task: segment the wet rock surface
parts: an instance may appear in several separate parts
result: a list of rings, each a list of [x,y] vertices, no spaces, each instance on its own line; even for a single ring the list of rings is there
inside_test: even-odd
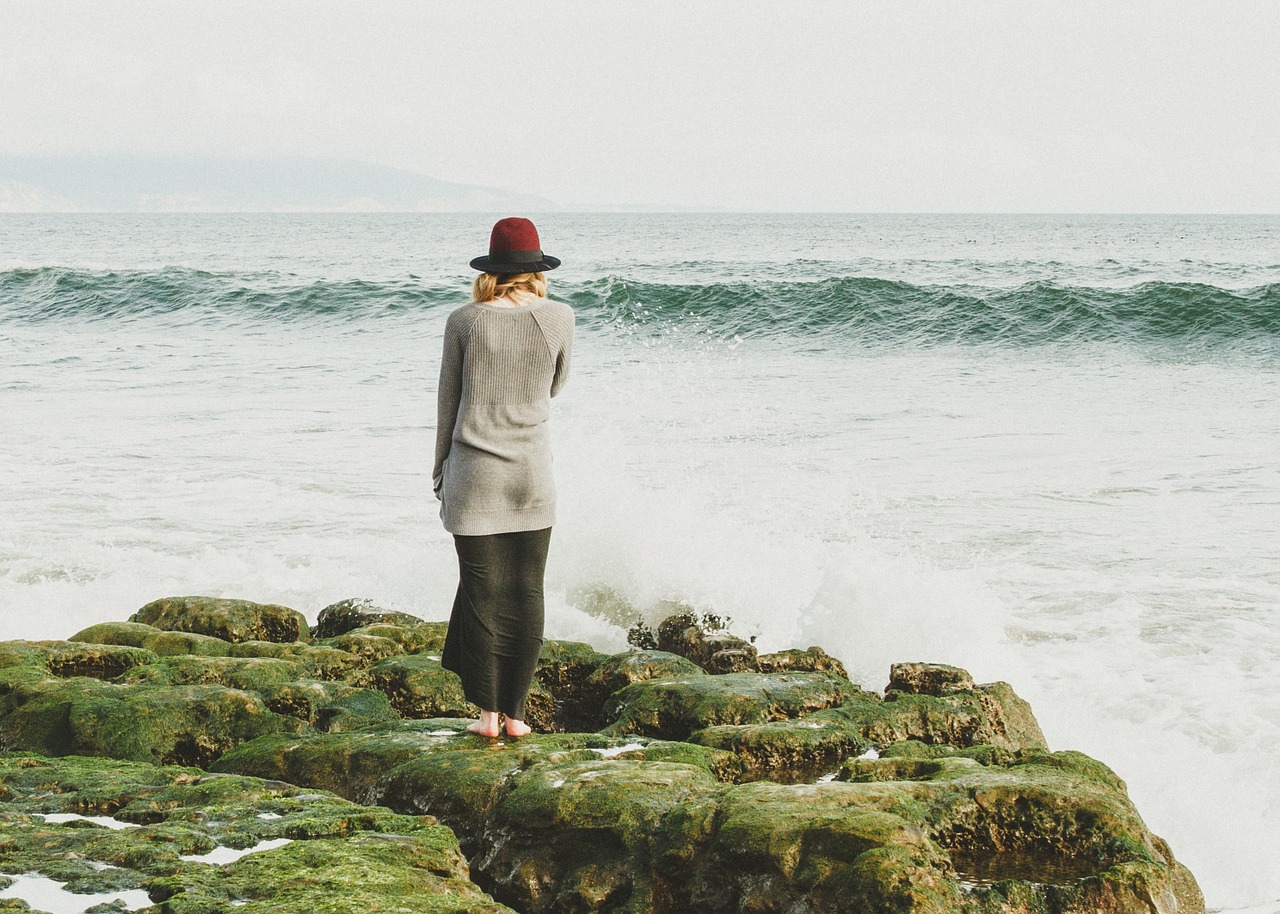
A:
[[[385,808],[358,805],[329,794],[273,781],[205,773],[199,770],[78,757],[53,758],[11,753],[0,756],[0,871],[15,874],[39,874],[76,893],[145,893],[154,912],[264,911],[440,911],[497,914],[511,910],[493,901],[468,878],[468,866],[452,832],[430,817],[398,815]]]
[[[891,665],[888,690],[927,695],[942,695],[953,691],[970,690],[974,688],[974,683],[968,671],[949,665],[914,662],[912,663],[896,663]]]
[[[255,640],[278,642],[290,642],[308,639],[308,628],[304,615],[294,610],[274,604],[260,604],[245,600],[194,596],[164,598],[148,604],[136,612],[128,621],[149,625],[162,630],[187,632],[209,636],[232,642]]]
[[[710,673],[730,673],[756,669],[757,649],[750,643],[719,628],[710,627],[694,614],[685,612],[667,617],[658,625],[657,644],[658,649],[685,657]]]
[[[981,914],[1204,911],[1196,881],[1135,811],[1122,780],[1101,762],[1073,750],[1050,751],[1030,708],[1006,682],[975,683],[963,668],[920,662],[895,664],[883,695],[849,682],[839,661],[815,646],[758,654],[752,644],[683,612],[659,626],[659,647],[607,655],[582,642],[545,642],[526,718],[538,732],[520,739],[483,739],[464,730],[476,710],[464,700],[457,677],[438,664],[446,626],[349,600],[328,609],[311,642],[304,622],[284,641],[292,610],[241,601],[183,598],[150,604],[130,622],[95,625],[62,642],[0,642],[0,874],[41,873],[71,886],[145,888],[158,911],[371,910],[573,912],[919,911]],[[293,842],[220,864],[182,859],[283,838]],[[139,829],[37,819],[36,813],[114,814]]]
[[[316,625],[311,633],[313,637],[319,639],[336,637],[358,628],[373,624],[384,623],[400,626],[411,626],[425,621],[410,614],[387,610],[376,607],[371,600],[363,598],[350,598],[327,606],[319,612]]]

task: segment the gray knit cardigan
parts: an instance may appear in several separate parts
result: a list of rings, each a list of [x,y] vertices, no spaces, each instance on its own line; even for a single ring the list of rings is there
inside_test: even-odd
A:
[[[550,398],[557,395],[568,379],[575,322],[573,309],[565,304],[540,297],[516,308],[472,302],[455,310],[447,317],[438,389],[438,417],[432,488],[441,501],[440,516],[446,530],[457,535],[477,535],[540,529],[554,525],[556,498],[549,433]]]

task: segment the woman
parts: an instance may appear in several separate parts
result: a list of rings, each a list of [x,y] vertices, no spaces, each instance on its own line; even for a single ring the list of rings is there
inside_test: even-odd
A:
[[[467,730],[489,737],[499,736],[499,714],[504,716],[507,736],[523,736],[531,731],[524,721],[526,699],[543,641],[545,566],[556,509],[549,434],[550,398],[559,394],[569,374],[575,315],[568,305],[546,299],[546,272],[560,265],[558,258],[543,254],[536,228],[527,218],[505,218],[493,225],[489,254],[470,261],[482,273],[474,280],[472,301],[448,315],[438,391],[438,416],[433,483],[445,529],[453,534],[461,574],[442,655],[442,666],[460,675],[466,699],[481,709],[480,717]]]

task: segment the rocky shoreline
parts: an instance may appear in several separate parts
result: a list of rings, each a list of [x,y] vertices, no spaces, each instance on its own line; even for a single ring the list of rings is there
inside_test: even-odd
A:
[[[1202,914],[1205,903],[1194,878],[1142,821],[1120,778],[1103,763],[1073,750],[1049,751],[1030,707],[1005,682],[975,683],[965,670],[930,662],[894,664],[883,695],[850,683],[840,662],[817,647],[762,654],[709,617],[678,611],[652,630],[632,630],[634,650],[608,655],[580,642],[546,641],[529,701],[530,737],[490,740],[466,732],[462,719],[476,714],[438,658],[447,626],[351,600],[323,609],[314,629],[292,608],[216,598],[180,597],[154,601],[123,622],[97,624],[62,641],[0,642],[0,897],[37,874],[78,892],[144,892],[152,905],[104,902],[93,911],[204,912],[635,912],[885,912]],[[0,910],[30,910],[24,900],[1,897]]]

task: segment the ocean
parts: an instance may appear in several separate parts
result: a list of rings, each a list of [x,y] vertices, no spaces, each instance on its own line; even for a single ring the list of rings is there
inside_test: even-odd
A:
[[[866,688],[884,689],[892,661],[927,660],[964,666],[980,681],[1007,680],[1032,706],[1052,748],[1083,750],[1117,771],[1146,822],[1196,874],[1212,910],[1280,911],[1280,217],[547,214],[536,217],[546,251],[562,258],[549,292],[577,310],[573,376],[553,405],[552,436],[559,503],[547,574],[547,635],[623,650],[627,626],[677,600],[724,616],[762,650],[821,644]],[[457,562],[430,488],[436,385],[444,317],[467,300],[471,258],[485,252],[493,215],[83,215],[0,216],[0,638],[61,638],[93,622],[123,618],[157,596],[199,593],[284,603],[308,613],[353,595],[431,619],[448,618]]]

